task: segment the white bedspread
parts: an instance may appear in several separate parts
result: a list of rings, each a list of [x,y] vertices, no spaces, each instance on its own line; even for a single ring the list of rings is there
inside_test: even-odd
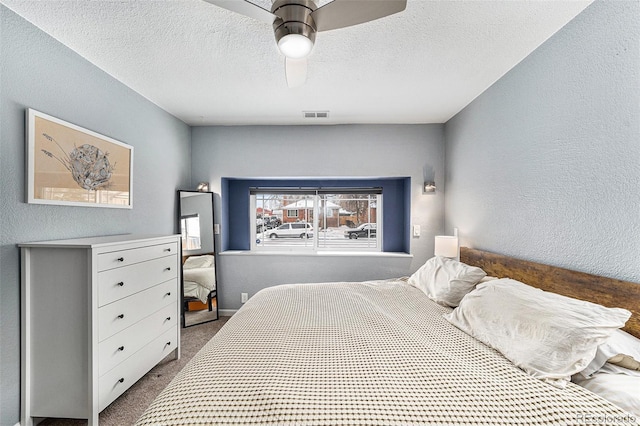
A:
[[[216,288],[216,280],[214,267],[204,267],[188,268],[184,267],[183,271],[184,297],[196,297],[203,303],[207,303],[209,293]]]
[[[151,405],[139,420],[138,425],[246,424],[345,425],[416,425],[420,424],[461,425],[496,424],[511,425],[584,424],[583,419],[599,416],[622,418],[629,415],[601,398],[571,383],[565,390],[556,388],[527,375],[498,353],[449,324],[441,315],[449,310],[432,302],[419,290],[399,280],[350,283],[283,285],[263,290],[250,299],[185,367]]]

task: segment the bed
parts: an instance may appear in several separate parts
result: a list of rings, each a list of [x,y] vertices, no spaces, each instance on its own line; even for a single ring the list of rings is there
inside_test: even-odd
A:
[[[188,302],[198,300],[204,304],[207,304],[210,311],[212,310],[212,300],[216,295],[216,283],[215,258],[213,255],[205,254],[206,255],[186,256],[183,262],[183,289],[185,305],[188,306]]]
[[[600,420],[635,425],[635,417],[604,399],[571,382],[563,388],[552,386],[526,373],[498,352],[454,326],[444,318],[453,309],[433,302],[405,278],[357,283],[325,283],[277,286],[264,289],[249,300],[185,367],[149,407],[138,421],[138,425],[224,424],[241,425],[284,424],[307,425],[454,425],[502,424],[509,425],[585,424]],[[558,292],[574,291],[575,284],[584,285],[586,275],[563,275],[563,270],[514,260],[489,253],[462,248],[461,260],[467,264],[481,266],[491,275],[516,277],[542,287],[552,276],[554,283],[562,282]],[[640,294],[636,284],[601,279],[609,288],[601,294],[599,286],[594,284],[596,294],[579,289],[581,298],[595,298],[605,305],[625,307],[633,312],[626,329],[637,336]],[[609,297],[609,290],[620,295]]]

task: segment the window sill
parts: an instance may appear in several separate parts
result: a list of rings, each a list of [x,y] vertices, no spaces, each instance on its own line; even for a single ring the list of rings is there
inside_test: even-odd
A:
[[[218,254],[222,256],[287,256],[310,257],[367,257],[390,258],[413,258],[412,254],[400,252],[377,252],[355,251],[311,251],[306,252],[278,250],[253,250],[228,250]]]

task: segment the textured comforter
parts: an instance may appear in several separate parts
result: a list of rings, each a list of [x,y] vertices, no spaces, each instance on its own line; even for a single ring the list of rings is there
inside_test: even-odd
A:
[[[138,421],[138,425],[250,424],[341,425],[414,425],[425,424],[458,425],[498,424],[510,425],[593,424],[594,419],[629,419],[627,413],[572,383],[565,389],[556,388],[527,375],[498,353],[449,324],[441,315],[451,310],[432,302],[419,290],[401,280],[368,282],[283,285],[262,290],[247,302],[186,366],[157,398]]]
[[[206,304],[208,301],[208,296],[211,291],[216,289],[216,284],[215,269],[212,267],[199,267],[195,268],[183,268],[183,291],[185,297],[193,297],[198,298],[201,302]]]

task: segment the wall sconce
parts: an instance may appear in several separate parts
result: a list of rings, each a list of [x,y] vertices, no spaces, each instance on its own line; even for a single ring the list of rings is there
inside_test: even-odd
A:
[[[200,182],[197,186],[197,191],[202,192],[208,192],[209,190],[209,183],[207,182]]]
[[[459,242],[457,228],[454,228],[454,236],[447,236],[441,235],[435,236],[434,255],[437,256],[451,258],[459,261]]]
[[[425,193],[432,193],[436,191],[436,189],[435,182],[431,181],[426,181],[424,182],[423,191]]]

